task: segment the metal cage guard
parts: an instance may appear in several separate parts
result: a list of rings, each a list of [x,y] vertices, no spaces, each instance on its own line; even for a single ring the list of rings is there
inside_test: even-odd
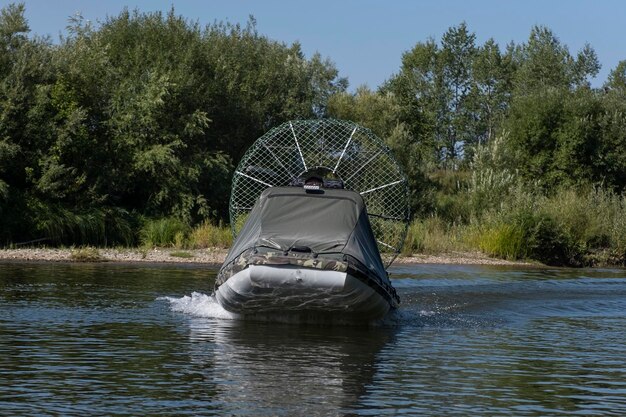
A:
[[[388,267],[402,249],[408,228],[409,210],[409,198],[407,180],[399,165],[384,142],[367,129],[351,122],[328,119],[314,120],[300,120],[287,122],[267,132],[250,147],[240,162],[234,174],[229,209],[233,236],[237,235],[262,191],[268,187],[289,185],[304,173],[317,169],[323,170],[343,182],[345,188],[361,193],[366,204],[370,222],[382,257]]]

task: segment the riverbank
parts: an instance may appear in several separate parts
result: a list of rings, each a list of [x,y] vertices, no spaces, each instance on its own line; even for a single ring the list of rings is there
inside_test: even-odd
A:
[[[89,261],[93,262],[160,263],[186,263],[216,265],[221,265],[226,257],[227,249],[216,248],[192,250],[179,250],[171,248],[139,249],[96,249],[92,248],[84,249],[60,248],[23,248],[19,249],[0,249],[0,260],[21,261],[70,262]],[[409,256],[399,256],[394,263],[401,264],[451,264],[474,265],[507,265],[528,266],[537,264],[520,261],[510,261],[488,257],[478,252],[451,252],[434,255],[416,254]]]

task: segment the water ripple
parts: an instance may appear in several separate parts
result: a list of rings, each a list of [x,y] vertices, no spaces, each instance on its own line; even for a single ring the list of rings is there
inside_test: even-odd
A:
[[[222,309],[209,294],[216,272],[198,268],[0,264],[0,395],[0,415],[103,415],[130,414],[291,416],[296,415],[457,415],[461,416],[626,415],[626,362],[623,345],[626,332],[626,271],[620,270],[521,269],[494,267],[403,266],[391,272],[403,302],[401,308],[373,327],[358,327],[264,323],[241,320]]]

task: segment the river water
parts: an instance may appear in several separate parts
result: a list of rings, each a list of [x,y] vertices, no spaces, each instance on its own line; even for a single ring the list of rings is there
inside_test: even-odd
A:
[[[209,297],[216,271],[198,266],[147,266],[107,264],[0,263],[0,415],[252,415],[256,416],[397,415],[537,416],[552,415],[626,415],[626,270],[583,270],[464,266],[404,266],[392,268],[393,281],[402,299],[401,309],[376,326],[360,327],[242,322],[231,318]]]

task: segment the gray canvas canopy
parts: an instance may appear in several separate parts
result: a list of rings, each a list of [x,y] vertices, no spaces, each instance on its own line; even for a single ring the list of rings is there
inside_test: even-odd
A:
[[[358,192],[367,206],[369,218],[381,256],[388,267],[402,249],[408,228],[409,210],[409,196],[406,177],[385,143],[368,129],[350,122],[330,119],[288,121],[272,129],[256,140],[240,161],[233,175],[231,198],[229,203],[230,221],[234,237],[239,235],[246,219],[265,188],[294,185],[294,181],[312,176],[320,176],[325,180],[340,180],[343,184],[343,188]]]
[[[357,192],[341,189],[325,189],[314,192],[308,192],[300,187],[272,187],[264,190],[246,220],[226,259],[225,266],[233,261],[246,250],[252,248],[266,248],[284,252],[292,250],[310,252],[321,257],[340,258],[348,254],[366,267],[380,280],[386,279],[386,273],[368,217],[365,205],[361,196]]]

